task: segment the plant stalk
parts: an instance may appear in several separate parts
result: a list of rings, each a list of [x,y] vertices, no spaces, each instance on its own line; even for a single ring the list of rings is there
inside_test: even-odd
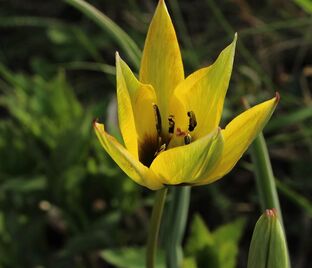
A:
[[[146,268],[154,268],[155,266],[155,261],[157,249],[159,232],[163,211],[164,206],[167,192],[167,187],[166,187],[156,192],[156,194],[154,206],[153,208],[151,220],[149,229],[147,245],[146,256]]]
[[[281,210],[277,192],[276,187],[275,181],[269,156],[267,147],[262,133],[261,132],[257,138],[254,141],[250,148],[251,150],[251,156],[254,168],[255,175],[258,192],[259,192],[261,209],[262,211],[273,208],[277,209],[279,218],[282,224],[283,223]]]
[[[166,246],[166,260],[167,268],[181,268],[183,260],[182,242],[185,231],[186,226],[189,207],[191,187],[189,186],[182,186],[180,187],[174,187],[172,190],[172,198],[168,212],[168,218],[166,234],[165,240]]]

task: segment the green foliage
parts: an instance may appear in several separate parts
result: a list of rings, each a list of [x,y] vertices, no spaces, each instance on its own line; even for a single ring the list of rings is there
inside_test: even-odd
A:
[[[197,268],[196,260],[194,258],[190,257],[188,258],[184,258],[182,266],[184,268]]]
[[[304,10],[308,13],[312,14],[312,2],[309,0],[295,0],[295,4],[296,2],[297,4],[298,5]]]
[[[195,215],[191,225],[191,230],[185,248],[186,256],[193,256],[194,260],[196,260],[197,267],[232,268],[236,267],[238,250],[238,246],[245,224],[245,222],[242,218],[228,224],[220,226],[212,233],[205,224],[203,220],[199,215]]]
[[[0,106],[11,116],[0,119],[0,265],[15,267],[34,265],[50,265],[47,256],[56,250],[57,254],[52,258],[59,268],[74,262],[73,256],[100,247],[121,243],[125,239],[121,232],[116,233],[123,212],[127,213],[136,207],[139,190],[130,181],[124,179],[120,172],[96,142],[92,132],[92,111],[84,109],[66,79],[64,71],[60,70],[57,75],[49,80],[37,75],[31,77],[24,74],[16,74],[1,65],[0,74],[4,79],[1,89],[3,93],[0,97]],[[118,211],[113,210],[116,205],[121,209]]]
[[[109,250],[105,250],[100,253],[101,257],[107,261],[109,263],[119,268],[145,268],[145,249],[139,248],[122,248],[124,249]],[[161,251],[158,255],[157,260],[156,258],[155,268],[165,268],[164,261],[164,257]]]

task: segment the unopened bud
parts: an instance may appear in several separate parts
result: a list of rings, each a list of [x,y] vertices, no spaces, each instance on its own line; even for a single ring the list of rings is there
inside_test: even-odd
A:
[[[265,213],[261,216],[257,222],[254,230],[250,247],[249,251],[248,262],[248,268],[289,268],[288,255],[287,247],[284,232],[280,222],[277,216],[277,213],[275,209],[267,209]]]

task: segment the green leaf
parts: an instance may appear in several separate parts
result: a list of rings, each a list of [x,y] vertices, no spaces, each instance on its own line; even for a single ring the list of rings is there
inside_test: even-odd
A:
[[[236,265],[236,258],[239,250],[238,245],[240,239],[242,235],[245,225],[245,220],[241,218],[220,227],[215,231],[213,233],[215,243],[215,247],[218,248],[219,259],[220,267],[225,268],[234,268]]]
[[[183,261],[182,268],[197,268],[197,266],[195,258],[189,257],[190,258],[185,258]]]
[[[46,178],[42,176],[35,176],[37,177],[29,178],[24,177],[12,178],[8,179],[3,183],[1,185],[0,192],[2,192],[11,191],[16,193],[18,192],[23,193],[27,193],[37,191],[41,191],[45,189],[47,184]]]
[[[305,11],[310,14],[312,14],[312,1],[310,0],[295,0],[295,3],[299,6]]]
[[[100,254],[101,257],[110,264],[111,264],[119,268],[145,268],[145,249],[141,248],[122,248],[120,249],[115,249],[103,250]],[[155,268],[165,268],[163,254],[159,253],[158,257],[156,260]]]
[[[239,219],[220,227],[211,233],[205,224],[203,220],[199,215],[195,215],[191,227],[191,232],[186,244],[186,253],[189,256],[195,257],[197,266],[200,267],[227,268],[234,268],[236,265],[236,259],[238,252],[238,244],[242,234],[245,224],[245,219]]]
[[[185,249],[186,254],[193,255],[207,246],[212,246],[214,243],[213,235],[211,233],[208,228],[199,214],[196,214],[193,219],[193,220],[191,224],[191,232],[186,244]]]
[[[185,248],[185,252],[187,256],[191,256],[196,259],[196,263],[198,267],[210,267],[219,268],[219,262],[218,251],[215,247],[215,244],[212,233],[208,229],[200,215],[196,214],[192,222],[191,227],[191,232],[186,244]]]
[[[246,223],[245,219],[241,218],[230,223],[223,225],[217,229],[213,232],[213,237],[215,241],[217,246],[220,245],[225,242],[232,242],[237,244],[238,243],[240,239]]]

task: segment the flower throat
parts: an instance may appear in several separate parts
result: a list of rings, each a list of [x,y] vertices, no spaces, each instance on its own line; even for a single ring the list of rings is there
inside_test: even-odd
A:
[[[192,138],[190,134],[195,128],[197,124],[195,113],[192,111],[188,111],[187,115],[189,119],[188,130],[183,132],[180,127],[175,129],[175,120],[174,115],[169,115],[168,120],[168,132],[162,132],[162,123],[161,114],[157,105],[153,103],[153,107],[155,119],[155,125],[157,133],[157,140],[150,138],[146,138],[140,149],[140,160],[145,166],[150,166],[152,162],[156,156],[170,147],[170,142],[174,134],[178,137],[182,137],[185,145],[192,143]]]

